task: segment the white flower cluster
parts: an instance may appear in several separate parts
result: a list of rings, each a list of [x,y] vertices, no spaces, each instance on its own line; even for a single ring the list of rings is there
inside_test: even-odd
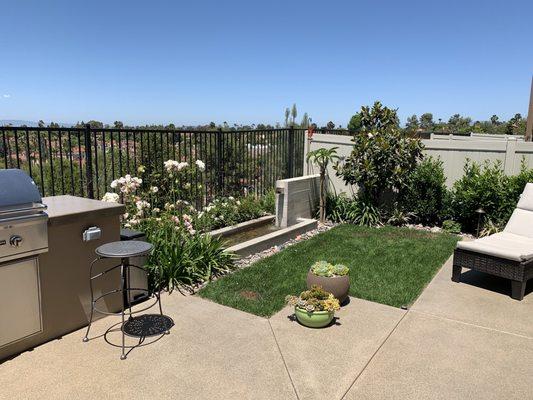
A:
[[[128,174],[115,180],[111,182],[110,186],[114,189],[119,188],[120,192],[126,194],[133,193],[139,188],[142,183],[142,179],[137,177],[133,177]]]
[[[204,162],[200,160],[196,160],[195,165],[196,163],[197,168],[202,172],[205,171],[206,167]]]
[[[164,162],[164,166],[168,173],[178,172],[189,166],[190,165],[186,162],[180,162],[173,160],[168,160]]]
[[[101,201],[113,203],[118,203],[119,201],[119,195],[116,193],[109,192],[105,193]]]
[[[142,200],[140,200],[136,202],[136,206],[139,211],[141,211],[145,209],[149,209],[150,207],[150,203],[147,203],[149,202]]]
[[[127,228],[130,228],[140,223],[142,219],[145,215],[145,211],[150,209],[151,205],[146,201],[140,199],[135,201],[135,206],[137,210],[136,215],[131,215],[128,213],[123,214],[123,219],[127,222],[123,225]]]
[[[189,163],[185,162],[177,162],[179,161],[168,159],[170,160],[165,161],[164,163],[164,167],[168,173],[171,173],[178,172],[188,167],[189,167]],[[203,172],[204,170],[205,172],[206,167],[205,163],[201,160],[197,160],[196,159],[195,164],[199,171]]]

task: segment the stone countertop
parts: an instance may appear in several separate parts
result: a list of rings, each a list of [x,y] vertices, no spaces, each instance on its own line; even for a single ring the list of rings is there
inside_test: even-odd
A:
[[[112,203],[68,195],[45,197],[41,200],[47,207],[47,213],[49,217],[49,224],[56,224],[71,221],[82,216],[86,216],[94,214],[100,217],[108,217],[117,216],[124,213],[125,209],[124,205],[116,203]]]

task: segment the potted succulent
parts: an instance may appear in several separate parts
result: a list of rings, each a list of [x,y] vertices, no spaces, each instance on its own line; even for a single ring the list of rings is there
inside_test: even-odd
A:
[[[349,269],[346,265],[338,264],[334,265],[325,261],[319,261],[311,266],[307,276],[307,287],[308,289],[315,285],[321,286],[324,290],[333,294],[338,299],[341,304],[345,302],[348,296],[350,286]]]
[[[330,324],[334,317],[335,311],[340,308],[339,301],[332,294],[327,292],[320,287],[315,285],[309,290],[303,292],[298,296],[287,296],[286,299],[287,303],[295,307],[295,315],[298,321],[305,326],[315,328],[321,328]]]

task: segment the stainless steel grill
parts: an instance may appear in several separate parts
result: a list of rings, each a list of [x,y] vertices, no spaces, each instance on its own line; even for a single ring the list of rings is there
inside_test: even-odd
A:
[[[0,170],[0,263],[45,252],[48,248],[47,223],[48,217],[45,211],[46,207],[43,203],[38,189],[33,180],[23,171],[15,169]]]
[[[38,254],[48,251],[47,220],[46,207],[33,180],[23,171],[14,169],[0,170],[0,327],[0,347],[4,346],[42,331],[41,305]]]

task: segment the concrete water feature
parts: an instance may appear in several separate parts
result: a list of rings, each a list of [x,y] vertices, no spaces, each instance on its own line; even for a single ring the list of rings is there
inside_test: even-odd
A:
[[[279,227],[274,224],[275,216],[266,216],[260,218],[210,232],[211,235],[223,239],[228,247],[227,250],[243,257],[253,254],[284,243],[289,240],[294,238],[317,227],[317,221],[312,219],[302,219],[297,221],[294,225],[284,228]]]
[[[281,180],[276,181],[276,216],[270,215],[209,232],[212,236],[224,239],[229,251],[243,257],[280,245],[292,239],[317,227],[317,221],[313,219],[316,213],[318,201],[319,174]]]
[[[311,175],[281,180],[276,181],[276,225],[280,227],[287,227],[295,224],[301,219],[310,219],[315,217],[319,201],[319,183],[320,175]]]

